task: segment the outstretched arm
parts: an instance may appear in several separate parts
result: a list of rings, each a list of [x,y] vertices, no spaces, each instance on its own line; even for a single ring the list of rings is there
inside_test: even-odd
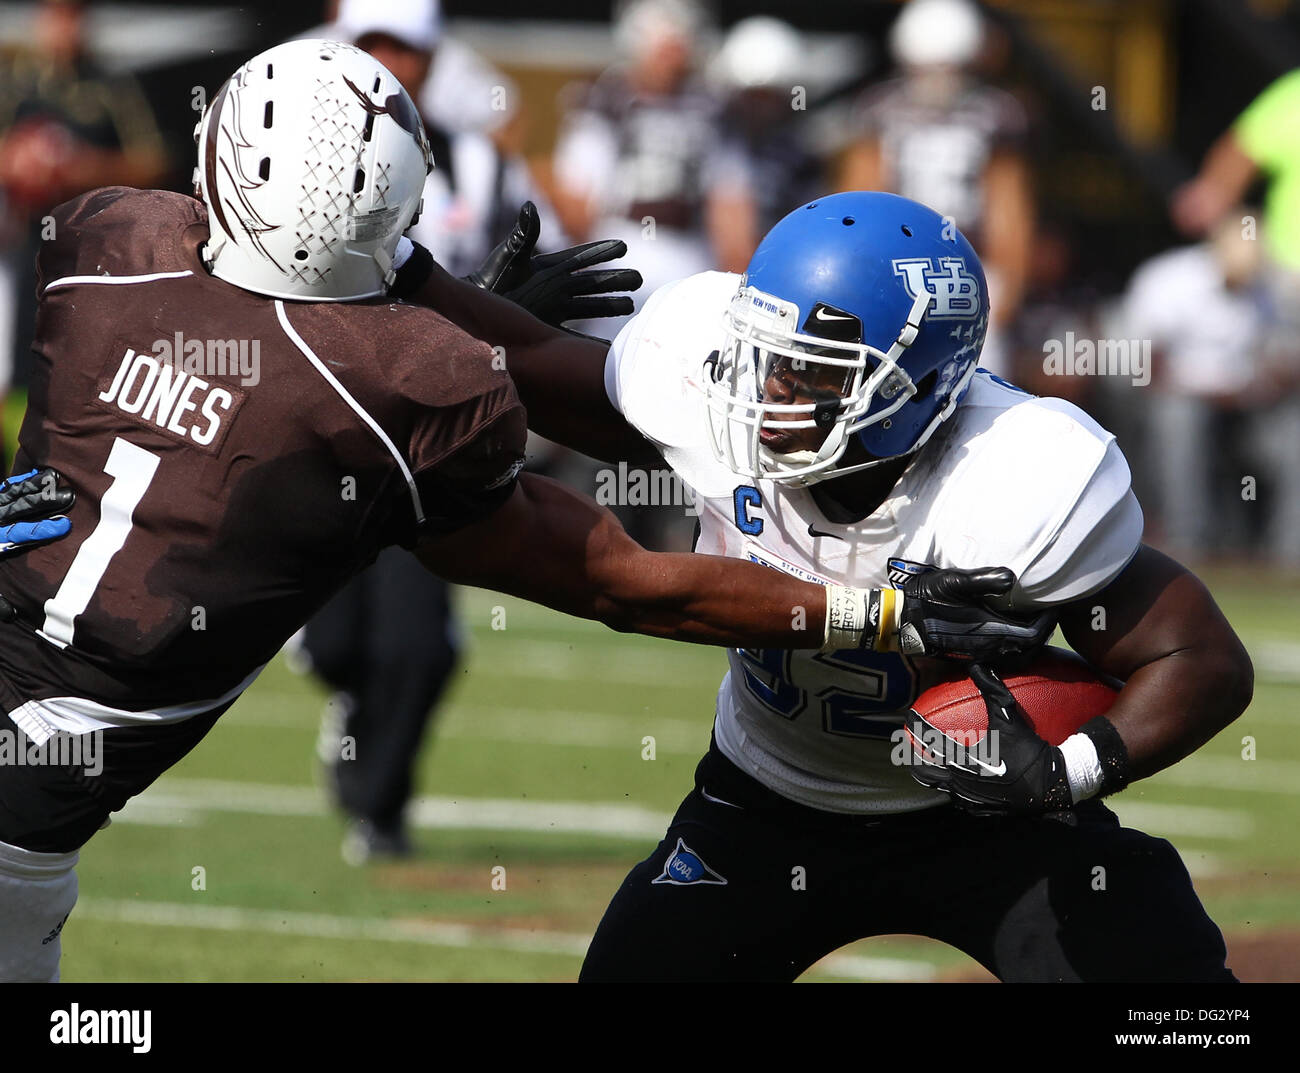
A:
[[[597,620],[616,630],[724,646],[788,648],[816,648],[823,644],[827,589],[756,564],[704,555],[650,553],[631,539],[611,513],[553,481],[525,473],[508,503],[483,521],[421,545],[416,553],[430,570],[452,582],[481,586],[518,596],[576,616]]]
[[[611,292],[637,289],[642,279],[634,270],[595,267],[626,254],[623,242],[598,242],[540,257],[532,255],[540,224],[535,207],[527,202],[511,235],[491,253],[481,268],[468,280],[455,278],[435,263],[424,282],[406,300],[430,307],[473,336],[499,348],[535,432],[558,443],[604,461],[624,460],[648,466],[663,465],[656,449],[627,423],[609,401],[604,388],[604,369],[608,343],[553,327],[567,320],[590,317],[625,315],[633,311],[631,298]]]
[[[525,473],[508,501],[489,517],[449,535],[427,540],[416,551],[427,568],[450,581],[486,587],[521,597],[570,614],[599,621],[617,630],[729,647],[903,650],[915,654],[966,656],[1031,647],[1045,639],[1040,626],[1009,622],[982,605],[984,598],[1010,589],[1015,577],[1008,570],[936,571],[929,585],[867,590],[805,583],[781,571],[736,559],[695,554],[650,553],[630,538],[613,514],[556,482]],[[1000,623],[987,637],[977,626],[986,619]]]

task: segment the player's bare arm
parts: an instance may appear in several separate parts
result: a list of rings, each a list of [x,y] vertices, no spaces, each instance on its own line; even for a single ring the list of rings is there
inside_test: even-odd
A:
[[[1144,545],[1130,564],[1104,591],[1067,607],[1059,620],[1067,641],[1097,669],[1126,683],[1108,717],[1118,730],[1128,753],[1129,779],[1145,778],[1189,755],[1245,711],[1253,692],[1253,667],[1245,648],[1201,581],[1174,560]],[[1103,608],[1105,629],[1092,628],[1101,618],[1094,609]]]
[[[657,451],[612,406],[604,389],[604,372],[608,343],[559,328],[567,320],[631,313],[631,298],[610,292],[638,289],[641,276],[632,269],[596,269],[591,267],[624,256],[627,246],[617,241],[589,243],[551,255],[533,256],[540,224],[534,205],[526,203],[515,228],[469,280],[455,277],[432,261],[423,283],[407,296],[409,301],[432,308],[470,334],[500,348],[514,384],[529,414],[529,426],[539,434],[602,461],[625,461],[652,466],[663,465]]]
[[[451,581],[491,588],[582,617],[597,620],[616,630],[724,646],[791,648],[817,648],[824,643],[827,589],[757,565],[713,556],[651,553],[632,540],[612,513],[550,479],[525,473],[507,503],[483,521],[421,545],[416,553],[431,570]]]
[[[490,588],[605,624],[616,630],[726,647],[904,650],[917,654],[968,656],[981,635],[971,629],[969,605],[1012,585],[1009,571],[938,571],[941,584],[894,589],[863,589],[806,583],[779,571],[726,557],[648,552],[630,537],[612,513],[555,481],[525,473],[506,504],[483,520],[448,535],[424,541],[416,552],[429,569],[450,581]],[[1037,623],[1020,635],[1000,631],[988,641],[999,650],[1042,642],[1044,623]]]

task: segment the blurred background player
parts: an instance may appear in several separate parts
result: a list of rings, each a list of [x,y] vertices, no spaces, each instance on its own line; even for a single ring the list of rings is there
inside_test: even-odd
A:
[[[413,790],[413,772],[429,722],[458,662],[458,637],[449,587],[401,548],[382,551],[375,564],[348,583],[303,629],[301,650],[314,673],[334,691],[323,719],[317,750],[337,805],[351,819],[341,847],[345,860],[357,865],[375,857],[402,857],[413,851],[403,816]],[[505,155],[486,134],[471,129],[452,131],[426,115],[425,123],[436,165],[426,181],[421,218],[407,233],[455,276],[470,273],[510,229],[524,200],[541,201],[521,158]],[[394,74],[414,100],[421,100],[440,41],[441,23],[437,0],[342,0],[332,31],[374,55]],[[467,111],[491,88],[473,80],[463,87]],[[554,216],[543,205],[543,221],[551,217],[548,237],[556,235]]]
[[[984,25],[977,8],[967,0],[910,0],[889,31],[889,48],[902,76],[869,89],[859,104],[859,138],[845,155],[839,185],[842,190],[887,190],[918,201],[951,218],[981,253],[990,288],[992,319],[982,361],[991,371],[1007,374],[1005,331],[1017,316],[1026,280],[1034,226],[1034,212],[1024,148],[1027,126],[1026,114],[1013,96],[982,81],[974,71],[984,42]]]
[[[729,31],[711,69],[725,96],[719,145],[707,169],[708,190],[707,221],[717,269],[742,273],[761,237],[788,212],[824,191],[822,163],[808,144],[804,124],[806,101],[801,98],[804,55],[800,33],[774,17],[755,16],[741,21]]]
[[[35,300],[31,284],[32,267],[42,238],[42,220],[54,206],[83,191],[113,184],[153,186],[167,170],[167,159],[152,111],[135,80],[124,74],[109,75],[89,52],[86,29],[86,5],[76,0],[44,0],[31,10],[30,47],[0,51],[0,396],[2,400],[16,369],[22,378],[34,324]]]
[[[558,135],[554,156],[555,207],[573,241],[584,241],[593,235],[623,239],[629,247],[628,263],[636,265],[645,281],[637,302],[665,283],[712,267],[713,259],[704,227],[702,184],[706,158],[717,138],[718,100],[697,75],[707,23],[701,8],[691,0],[631,0],[618,13],[613,39],[620,60],[588,86],[569,90],[570,105]],[[608,337],[622,326],[615,321],[595,328]]]
[[[538,248],[544,251],[565,245],[553,212],[533,181],[523,158],[504,150],[487,133],[466,123],[457,129],[444,124],[439,114],[422,114],[435,156],[435,168],[426,184],[423,212],[409,236],[430,250],[438,262],[455,276],[472,271],[513,225],[521,205],[530,200],[539,206],[544,230]],[[435,0],[342,0],[335,29],[340,38],[364,48],[392,70],[415,101],[437,101],[440,115],[457,112],[449,97],[457,83],[451,78],[437,80],[437,92],[428,92],[442,43],[440,4]],[[503,105],[495,114],[505,123],[511,99],[505,81],[493,86],[476,77],[462,82],[459,91],[464,113],[473,116],[493,115],[493,100]]]

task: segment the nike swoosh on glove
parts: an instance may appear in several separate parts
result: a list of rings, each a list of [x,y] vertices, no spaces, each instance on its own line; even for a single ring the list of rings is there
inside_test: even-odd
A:
[[[944,757],[928,756],[929,750],[913,749],[912,775],[920,784],[949,793],[955,805],[977,815],[1033,814],[1069,810],[1074,804],[1062,752],[1039,737],[1012,694],[992,670],[980,663],[973,663],[968,672],[985,699],[989,728],[987,740],[967,750],[959,747],[945,751]],[[930,743],[935,731],[914,709],[905,717],[914,741]]]

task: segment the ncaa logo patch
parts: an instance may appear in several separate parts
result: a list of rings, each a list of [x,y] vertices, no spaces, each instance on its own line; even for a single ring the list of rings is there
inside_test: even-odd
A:
[[[915,299],[924,292],[928,292],[934,297],[927,317],[931,319],[970,319],[979,316],[981,301],[978,279],[966,270],[962,259],[954,257],[939,258],[939,267],[935,267],[933,260],[929,258],[894,259],[891,263],[894,274],[902,279],[909,296]]]
[[[708,867],[699,856],[686,845],[680,836],[675,849],[666,862],[662,873],[651,882],[655,884],[690,885],[699,884],[726,885],[728,881]]]
[[[887,568],[888,578],[892,586],[900,587],[911,577],[932,571],[934,567],[930,565],[917,563],[897,558],[888,559]]]

